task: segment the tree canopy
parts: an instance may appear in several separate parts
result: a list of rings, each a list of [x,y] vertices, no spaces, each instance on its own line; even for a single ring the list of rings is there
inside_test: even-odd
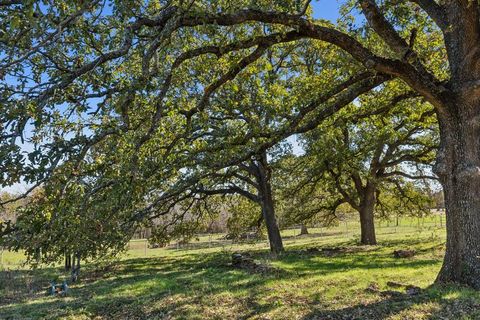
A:
[[[309,1],[178,1],[81,1],[0,1],[1,32],[0,51],[0,121],[1,133],[0,150],[1,186],[7,186],[23,181],[31,185],[30,192],[40,187],[47,192],[44,201],[52,206],[57,223],[71,221],[84,206],[94,209],[95,218],[114,217],[110,221],[128,229],[138,221],[165,214],[176,203],[192,196],[191,188],[214,170],[221,170],[250,159],[261,150],[267,150],[291,135],[309,132],[330,117],[398,82],[433,108],[440,126],[440,141],[434,170],[444,190],[447,213],[447,253],[438,281],[454,281],[480,288],[480,266],[477,258],[480,254],[480,177],[479,102],[478,83],[480,22],[478,1],[466,0],[344,1],[342,11],[344,16],[338,24],[312,18]],[[258,104],[270,115],[268,124],[255,117],[255,106],[241,118],[237,108],[246,111],[241,92],[254,91],[261,97],[270,70],[279,68],[280,74],[266,90],[273,99]],[[416,103],[412,107],[415,121],[425,109]],[[41,220],[54,221],[43,210]],[[432,120],[419,117],[428,125]]]

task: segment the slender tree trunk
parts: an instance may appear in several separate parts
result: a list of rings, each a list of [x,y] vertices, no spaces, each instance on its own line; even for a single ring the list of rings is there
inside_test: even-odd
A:
[[[444,190],[446,213],[446,227],[447,233],[446,252],[441,270],[437,278],[437,282],[455,282],[468,285],[480,290],[480,116],[479,101],[471,102],[473,91],[468,95],[464,94],[463,99],[458,97],[453,105],[447,105],[445,109],[438,113],[441,133],[441,143],[435,167],[435,172],[439,177]]]
[[[374,219],[374,210],[376,201],[375,192],[375,186],[368,182],[365,188],[363,198],[361,202],[359,212],[360,216],[361,234],[361,244],[366,245],[377,245],[375,230]]]
[[[308,234],[308,230],[306,225],[305,224],[301,224],[300,236],[301,235],[306,235]]]
[[[279,228],[276,220],[272,190],[270,182],[271,175],[268,165],[266,153],[264,152],[261,158],[258,162],[258,175],[257,179],[259,186],[259,193],[261,198],[262,214],[266,224],[271,252],[277,254],[284,252],[283,244]]]
[[[78,279],[80,271],[80,257],[81,257],[80,253],[77,252],[77,253],[73,255],[73,259],[71,273],[71,280],[72,282],[76,282]]]
[[[65,271],[70,271],[72,266],[71,255],[70,253],[66,252],[65,253]]]
[[[77,262],[76,267],[78,273],[79,273],[81,265],[81,257],[80,253],[77,253],[77,260],[76,264]]]
[[[263,214],[267,229],[270,246],[271,252],[275,254],[281,254],[284,250],[282,239],[280,233],[276,219],[275,214],[273,203],[269,200],[263,200],[262,203],[262,214]]]

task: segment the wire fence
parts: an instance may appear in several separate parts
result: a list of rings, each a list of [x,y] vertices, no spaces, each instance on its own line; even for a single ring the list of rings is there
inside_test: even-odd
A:
[[[146,257],[164,254],[166,250],[186,250],[207,250],[211,249],[232,250],[239,245],[249,245],[250,247],[260,249],[268,246],[268,242],[266,238],[247,237],[241,241],[226,240],[225,234],[219,233],[214,234],[197,234],[191,241],[186,243],[182,241],[172,242],[167,246],[162,248],[151,244],[147,239],[136,239],[129,242],[126,253],[126,257]],[[418,235],[427,233],[433,237],[440,237],[445,235],[445,213],[440,211],[425,217],[395,217],[392,219],[377,219],[375,226],[377,235],[381,241],[383,236],[394,234]],[[360,223],[352,218],[340,222],[335,226],[331,227],[313,226],[309,226],[308,230],[309,235],[300,235],[300,227],[282,230],[282,235],[286,245],[300,243],[302,238],[310,238],[314,241],[321,239],[327,240],[333,237],[337,237],[345,239],[355,239],[360,237]],[[0,270],[10,270],[24,267],[25,257],[22,252],[11,252],[0,247]]]

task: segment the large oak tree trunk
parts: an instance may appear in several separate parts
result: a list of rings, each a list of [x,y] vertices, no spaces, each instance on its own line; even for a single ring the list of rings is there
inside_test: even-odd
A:
[[[259,176],[257,178],[259,186],[259,192],[261,199],[262,213],[267,229],[271,252],[274,254],[279,254],[284,252],[283,244],[278,225],[276,220],[272,190],[270,182],[270,171],[265,153],[262,158],[258,163]]]
[[[437,278],[437,282],[455,282],[465,284],[480,290],[480,111],[477,104],[470,100],[475,96],[472,92],[462,97],[456,97],[454,102],[446,105],[445,110],[438,113],[441,133],[441,143],[434,172],[439,176],[444,190],[445,197],[447,238],[445,255],[442,268]]]
[[[361,231],[361,244],[366,245],[377,245],[375,230],[374,221],[374,210],[376,201],[375,194],[375,189],[374,184],[368,183],[364,191],[363,197],[359,208]]]

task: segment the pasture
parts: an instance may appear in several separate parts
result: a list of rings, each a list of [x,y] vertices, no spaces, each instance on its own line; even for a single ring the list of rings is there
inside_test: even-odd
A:
[[[480,293],[463,287],[432,285],[441,265],[444,250],[445,232],[438,215],[423,219],[402,219],[400,226],[385,222],[377,225],[379,246],[357,246],[359,226],[353,220],[333,228],[310,228],[310,235],[298,236],[299,230],[291,229],[283,232],[287,252],[277,259],[271,259],[266,241],[235,244],[222,239],[221,234],[203,235],[184,246],[173,244],[166,248],[148,249],[143,240],[131,241],[129,250],[115,263],[95,267],[91,264],[83,268],[80,282],[73,284],[67,297],[45,296],[45,290],[50,279],[67,277],[60,267],[53,267],[31,270],[20,264],[23,257],[21,253],[3,252],[0,279],[0,319],[227,319],[480,319]],[[230,266],[232,252],[250,252],[257,262],[274,267],[275,272],[256,273]],[[392,254],[395,249],[415,249],[416,256],[404,259],[394,258]],[[390,282],[421,287],[421,291],[415,295],[406,295],[404,287],[393,287]],[[340,248],[330,255],[307,248]]]

